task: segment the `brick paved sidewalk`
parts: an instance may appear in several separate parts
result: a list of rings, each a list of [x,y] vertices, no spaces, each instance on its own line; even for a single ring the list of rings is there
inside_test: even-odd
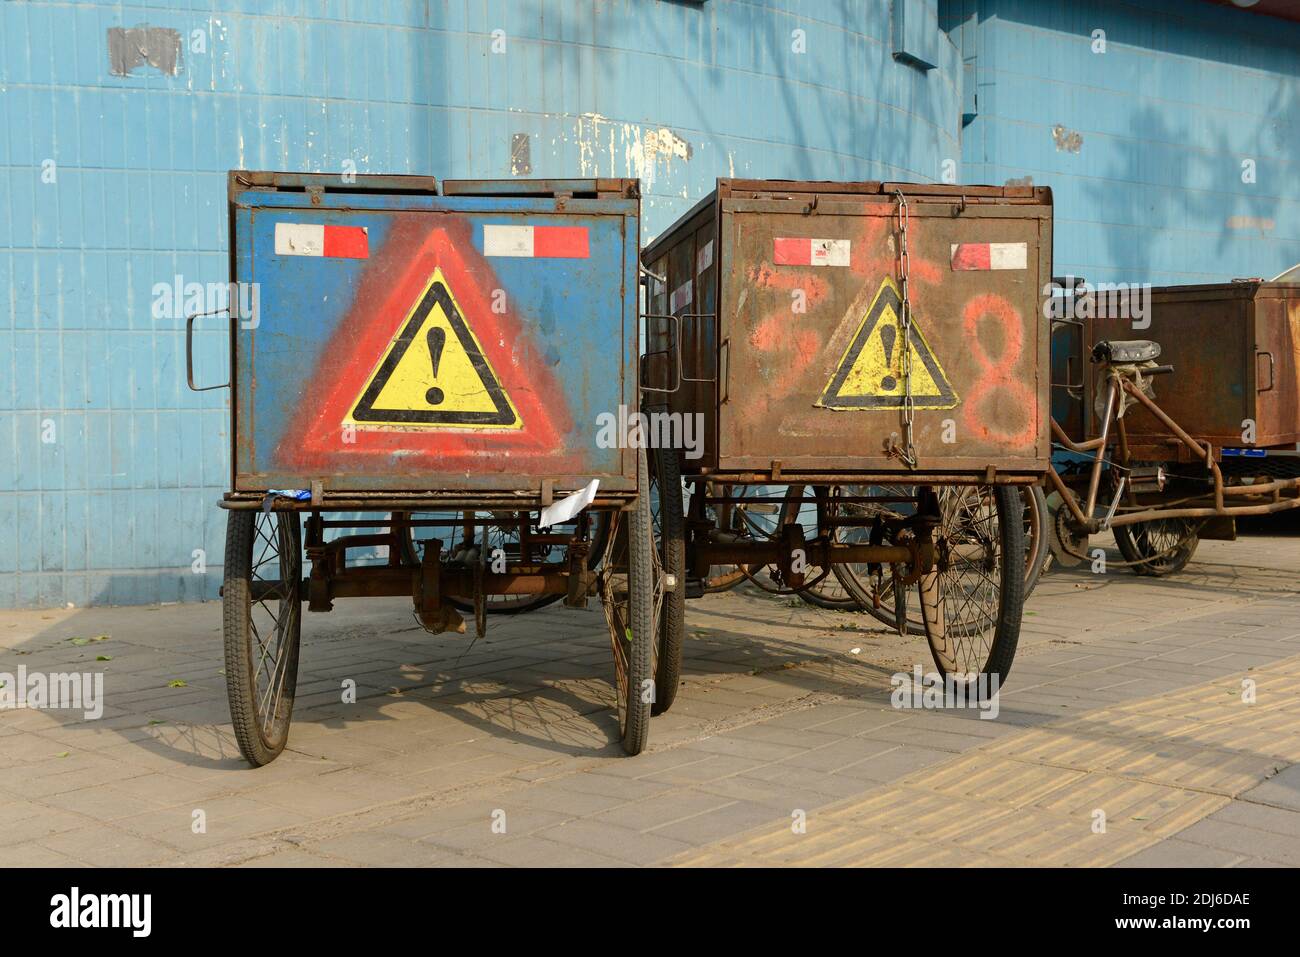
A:
[[[894,864],[993,863],[1294,865],[1300,862],[1300,711],[1294,685],[1300,674],[1300,538],[1253,538],[1203,545],[1188,572],[1170,581],[1066,571],[1047,576],[1029,603],[1021,647],[995,721],[968,711],[895,710],[890,704],[890,676],[930,664],[924,640],[889,634],[869,619],[760,595],[733,593],[689,603],[685,686],[672,712],[653,720],[649,752],[626,759],[615,744],[609,654],[600,611],[557,608],[493,624],[486,640],[426,635],[412,622],[407,600],[342,601],[330,615],[305,615],[300,687],[289,751],[267,768],[249,770],[238,755],[227,722],[218,605],[0,613],[0,671],[104,671],[106,708],[97,722],[64,711],[0,711],[0,853],[7,864],[208,864],[550,865],[691,863]],[[345,677],[358,683],[357,704],[339,700]],[[1243,680],[1253,684],[1254,703],[1243,702]]]

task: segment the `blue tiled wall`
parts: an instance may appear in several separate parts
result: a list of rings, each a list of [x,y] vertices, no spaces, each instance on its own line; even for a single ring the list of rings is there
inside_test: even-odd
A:
[[[975,114],[963,131],[963,170],[967,181],[1001,183],[1026,177],[1054,189],[1056,271],[1103,281],[1174,283],[1216,282],[1242,276],[1272,277],[1300,260],[1300,24],[1195,0],[1147,0],[1143,3],[1047,0],[940,0],[940,21],[961,49],[967,81],[965,110]],[[1254,160],[1255,183],[1242,182],[1242,162]],[[1104,30],[1105,52],[1093,52],[1095,30]]]
[[[185,389],[183,322],[151,316],[155,283],[226,281],[225,171],[231,167],[429,174],[444,177],[510,177],[512,135],[530,133],[531,176],[639,176],[644,180],[646,238],[665,228],[720,176],[937,179],[944,159],[959,157],[960,63],[952,41],[937,37],[938,68],[926,71],[893,60],[889,3],[854,0],[435,0],[257,0],[137,4],[0,1],[0,607],[186,600],[216,595],[225,522],[216,506],[228,475],[228,394]],[[146,24],[176,30],[184,42],[180,71],[173,77],[145,64],[124,77],[111,74],[107,31]],[[212,321],[196,338],[200,381],[222,381],[225,337]],[[207,552],[207,575],[192,574],[195,549]],[[492,53],[493,30],[504,30],[505,53]],[[935,0],[912,1],[926,15],[938,16]]]

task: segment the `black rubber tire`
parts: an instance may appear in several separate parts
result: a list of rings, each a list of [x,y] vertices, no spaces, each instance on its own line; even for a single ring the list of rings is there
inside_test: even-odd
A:
[[[651,709],[653,716],[669,710],[675,700],[681,681],[684,633],[685,589],[685,525],[682,501],[682,484],[677,453],[671,449],[657,449],[654,454],[655,478],[658,521],[654,524],[662,573],[675,577],[676,585],[671,591],[664,590],[658,628],[658,646],[656,658],[654,698]]]
[[[920,597],[922,608],[921,618],[936,666],[941,675],[974,675],[977,679],[971,684],[968,694],[983,699],[985,687],[993,696],[1008,677],[1017,648],[1022,619],[1025,593],[1023,503],[1018,490],[1010,486],[994,486],[991,495],[997,515],[998,549],[996,562],[999,572],[997,608],[993,616],[992,639],[973,661],[968,654],[958,663],[955,643],[933,633],[931,615],[927,613],[923,593]],[[960,536],[960,531],[950,526],[943,531],[954,543]],[[986,687],[980,680],[986,674],[989,680]]]
[[[1050,552],[1050,536],[1048,523],[1052,520],[1045,493],[1040,485],[1027,486],[1023,493],[1026,534],[1027,539],[1025,546],[1027,551],[1024,593],[1026,600],[1032,592],[1043,572],[1044,567]]]
[[[627,510],[617,513],[599,575],[599,589],[606,616],[615,668],[614,687],[621,745],[628,755],[638,755],[646,745],[652,706],[655,696],[655,662],[657,642],[656,592],[661,589],[652,523],[647,456],[644,448],[636,451],[638,496]]]
[[[1118,548],[1126,562],[1135,563],[1130,566],[1136,575],[1159,577],[1176,574],[1184,569],[1193,556],[1199,544],[1197,523],[1181,519],[1159,519],[1154,521],[1114,527],[1112,531]],[[1148,561],[1153,554],[1157,554],[1157,547],[1150,539],[1151,534],[1165,534],[1173,523],[1179,523],[1179,532],[1186,530],[1174,551],[1164,557]],[[1160,547],[1159,552],[1166,551],[1174,546]]]
[[[300,646],[301,610],[301,534],[298,514],[291,512],[268,513],[248,510],[230,510],[228,517],[222,597],[225,670],[229,706],[235,737],[243,757],[254,767],[267,765],[282,752],[287,742],[296,687]],[[263,666],[264,656],[258,654],[260,631],[254,624],[254,608],[260,606],[269,618],[269,605],[252,602],[255,566],[253,554],[258,543],[273,540],[279,556],[274,578],[281,583],[278,599],[267,599],[276,605],[275,624],[276,657],[270,677],[283,686],[274,713],[266,723],[258,719],[261,704],[257,676]]]
[[[834,571],[845,591],[854,598],[855,605],[882,623],[892,628],[897,628],[897,616],[894,603],[888,595],[880,608],[875,608],[872,603],[870,584],[858,578],[852,566],[836,565]],[[1024,596],[1026,600],[1040,578],[1050,552],[1050,534],[1044,526],[1042,535],[1037,535],[1033,543],[1033,552],[1029,553],[1030,541],[1025,541],[1026,561]],[[1029,501],[1031,495],[1036,501],[1039,517],[1035,521],[1051,522],[1051,514],[1048,509],[1045,495],[1039,486],[1026,486],[1023,493],[1026,523],[1030,522]],[[913,608],[907,622],[906,634],[924,636],[926,631],[918,609]]]

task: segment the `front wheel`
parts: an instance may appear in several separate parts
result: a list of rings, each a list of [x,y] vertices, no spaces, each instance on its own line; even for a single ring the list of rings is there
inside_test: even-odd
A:
[[[941,497],[941,526],[934,531],[942,563],[919,582],[922,621],[935,664],[942,675],[951,677],[981,700],[995,695],[1009,673],[1018,643],[1025,590],[1025,550],[1022,500],[1017,489],[1007,486],[953,488]]]
[[[298,514],[290,512],[271,513],[233,509],[228,516],[223,589],[223,625],[226,681],[233,728],[240,751],[251,766],[265,766],[284,750],[290,726],[298,670],[301,615],[301,535]]]
[[[1199,544],[1198,523],[1187,519],[1169,518],[1112,527],[1117,547],[1137,575],[1164,576],[1178,573],[1189,563]]]

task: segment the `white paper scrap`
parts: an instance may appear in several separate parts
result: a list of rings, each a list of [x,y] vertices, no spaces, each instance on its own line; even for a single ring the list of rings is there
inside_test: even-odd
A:
[[[571,520],[594,501],[599,485],[599,479],[593,479],[588,485],[543,509],[539,521],[539,528],[545,528]]]

